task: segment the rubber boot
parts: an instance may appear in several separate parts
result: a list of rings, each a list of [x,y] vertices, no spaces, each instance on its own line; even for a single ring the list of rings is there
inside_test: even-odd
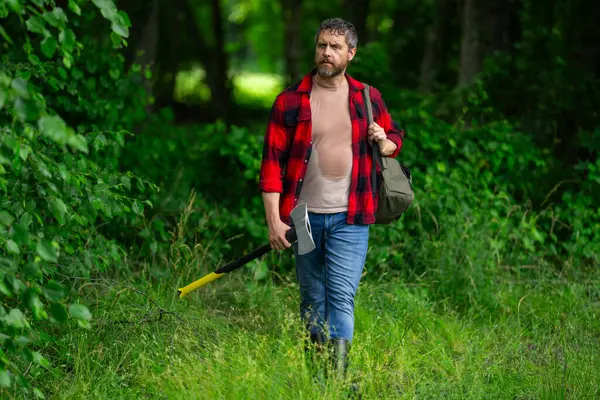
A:
[[[331,366],[336,378],[346,381],[347,373],[349,363],[348,359],[348,355],[351,345],[347,339],[339,338],[330,340],[330,349],[332,354],[331,361]],[[348,394],[349,398],[361,398],[359,390],[359,386],[357,382],[347,382],[349,392]]]
[[[331,365],[333,370],[337,376],[341,378],[345,378],[348,366],[348,353],[350,349],[350,343],[347,339],[341,338],[335,338],[330,340],[331,357]]]
[[[322,333],[312,333],[311,331],[310,335],[306,335],[304,347],[305,353],[305,359],[308,368],[316,382],[324,388],[326,385],[327,367],[325,362],[327,353],[327,341]]]

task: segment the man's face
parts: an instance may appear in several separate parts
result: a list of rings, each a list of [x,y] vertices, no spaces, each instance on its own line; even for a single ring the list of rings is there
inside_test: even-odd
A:
[[[316,46],[315,55],[315,63],[319,74],[323,77],[330,78],[340,74],[344,71],[350,61],[355,55],[356,49],[349,49],[344,35],[337,35],[331,32],[324,31],[319,34]]]

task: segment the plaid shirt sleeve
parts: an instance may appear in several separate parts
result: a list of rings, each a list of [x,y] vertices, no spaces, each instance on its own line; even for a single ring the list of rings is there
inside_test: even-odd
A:
[[[389,140],[396,144],[396,148],[394,152],[386,157],[394,158],[397,157],[401,150],[403,144],[404,132],[392,118],[387,108],[380,92],[375,88],[371,86],[371,100],[378,111],[375,122],[383,128],[386,133]]]
[[[283,192],[283,182],[282,180],[284,168],[286,150],[288,142],[288,136],[284,124],[284,111],[282,97],[278,96],[273,104],[270,115],[265,134],[259,180],[259,190],[265,192]]]

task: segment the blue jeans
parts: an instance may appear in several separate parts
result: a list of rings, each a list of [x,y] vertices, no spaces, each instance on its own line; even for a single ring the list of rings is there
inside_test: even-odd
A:
[[[301,302],[300,307],[301,316],[312,336],[330,339],[343,338],[352,341],[354,330],[354,299],[362,273],[367,253],[369,236],[369,225],[355,225],[346,223],[347,213],[317,214],[309,212],[309,219],[316,248],[309,253],[301,256],[297,255],[297,243],[293,244],[296,261],[296,272],[300,287]]]

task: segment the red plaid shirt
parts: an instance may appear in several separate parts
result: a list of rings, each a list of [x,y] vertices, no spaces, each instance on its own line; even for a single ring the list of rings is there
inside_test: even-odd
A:
[[[301,81],[285,90],[277,96],[272,108],[265,135],[259,181],[259,189],[264,192],[281,192],[279,209],[282,222],[290,224],[290,211],[296,206],[312,148],[312,131],[310,97],[314,69],[304,77]],[[371,180],[372,164],[372,151],[367,136],[367,114],[362,91],[364,85],[346,74],[349,86],[350,115],[352,124],[352,142],[353,162],[349,197],[347,223],[352,224],[374,224],[377,199],[372,190]],[[404,134],[393,121],[378,90],[370,86],[370,95],[372,104],[374,121],[384,129],[388,138],[397,145],[396,151],[388,157],[396,157],[401,150]]]

